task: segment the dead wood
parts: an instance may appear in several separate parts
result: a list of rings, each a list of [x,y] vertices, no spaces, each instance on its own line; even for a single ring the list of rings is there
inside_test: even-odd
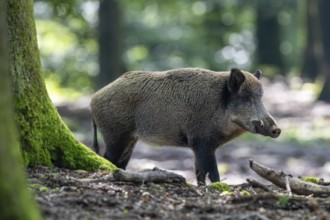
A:
[[[292,191],[290,185],[290,181],[289,177],[290,179],[289,175],[285,175],[285,183],[287,191],[290,197],[291,195],[292,197]]]
[[[259,175],[264,178],[276,185],[284,189],[287,189],[286,182],[286,177],[289,184],[288,184],[290,187],[292,192],[293,192],[300,195],[310,195],[312,194],[316,196],[330,196],[330,188],[329,186],[325,186],[319,185],[313,183],[307,182],[302,181],[297,178],[291,177],[286,174],[282,171],[278,172],[270,168],[263,165],[252,160],[250,160],[250,168],[254,171]]]
[[[247,181],[252,187],[259,188],[267,192],[272,192],[272,191],[269,187],[262,183],[254,179],[249,178],[245,180],[247,180]]]
[[[149,170],[138,172],[129,172],[122,170],[118,170],[114,171],[113,176],[116,181],[128,182],[143,183],[149,182],[160,183],[185,183],[186,181],[184,177],[175,173],[159,169],[159,168],[156,167],[151,170]]]
[[[113,176],[110,174],[104,176],[94,179],[96,178],[82,178],[68,177],[68,179],[70,179],[74,181],[77,181],[83,183],[89,183],[106,182],[111,182],[115,180]]]

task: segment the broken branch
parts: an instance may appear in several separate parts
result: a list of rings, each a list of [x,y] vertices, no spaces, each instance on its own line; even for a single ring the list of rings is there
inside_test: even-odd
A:
[[[247,181],[252,187],[259,188],[267,192],[272,192],[272,191],[269,187],[258,181],[257,180],[248,178]]]
[[[149,170],[138,172],[129,172],[122,170],[115,170],[113,174],[114,179],[117,181],[127,182],[144,183],[148,182],[165,183],[185,183],[185,178],[182,176],[178,174],[160,169],[156,167],[151,170]]]
[[[291,189],[291,191],[297,194],[302,195],[310,195],[312,194],[318,196],[329,196],[330,194],[330,188],[329,186],[325,186],[319,185],[312,183],[303,181],[293,177],[291,178],[287,178],[288,183],[289,181],[289,186]],[[256,172],[257,174],[271,182],[276,185],[284,189],[287,189],[286,184],[286,176],[287,175],[282,172],[277,172],[274,170],[252,160],[250,160],[250,168]]]
[[[285,182],[286,188],[290,197],[292,196],[292,191],[290,186],[290,182],[289,178],[291,178],[287,175],[285,175]]]

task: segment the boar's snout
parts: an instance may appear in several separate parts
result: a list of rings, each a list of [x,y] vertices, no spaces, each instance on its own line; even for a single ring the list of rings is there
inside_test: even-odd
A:
[[[273,138],[277,138],[281,133],[281,129],[277,127],[274,121],[272,119],[270,124],[268,123],[266,123],[262,120],[253,120],[252,123],[254,125],[256,133],[263,134],[261,135],[269,136]]]
[[[277,128],[272,129],[271,132],[270,136],[274,138],[280,137],[279,136],[281,133],[281,129],[276,127]]]

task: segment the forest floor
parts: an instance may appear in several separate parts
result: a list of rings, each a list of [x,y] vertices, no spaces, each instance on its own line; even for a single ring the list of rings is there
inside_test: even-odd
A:
[[[94,173],[79,170],[75,171],[56,168],[36,167],[28,170],[30,186],[35,191],[36,199],[39,204],[45,219],[99,219],[218,219],[258,219],[262,220],[271,219],[330,219],[330,199],[322,198],[295,196],[289,197],[285,191],[272,186],[273,193],[266,192],[261,189],[252,187],[247,184],[234,185],[234,193],[222,193],[210,186],[200,187],[188,184],[159,184],[151,183],[139,184],[123,182],[113,182],[101,177],[109,176],[108,172],[101,171]],[[253,192],[250,196],[245,192]]]
[[[282,130],[281,138],[273,139],[255,135],[246,135],[217,150],[216,154],[222,182],[230,184],[234,189],[234,193],[228,194],[219,192],[211,187],[197,187],[194,174],[193,155],[190,149],[170,147],[153,147],[138,141],[127,169],[131,171],[139,171],[156,167],[172,171],[185,177],[189,184],[155,184],[149,183],[139,184],[109,181],[104,178],[108,173],[100,171],[93,173],[82,171],[73,171],[56,168],[35,167],[28,170],[30,186],[35,192],[37,200],[46,219],[330,219],[330,199],[295,195],[289,198],[287,191],[271,185],[273,194],[247,185],[246,178],[253,178],[266,184],[271,184],[256,175],[249,167],[249,158],[278,170],[282,170],[293,176],[311,176],[323,178],[326,182],[330,182],[330,105],[314,101],[314,93],[309,88],[310,84],[303,84],[298,80],[289,83],[279,80],[274,83],[264,82],[265,88],[264,102],[266,107],[277,120],[279,126]],[[78,139],[90,146],[92,139],[92,134],[90,120],[89,97],[74,103],[55,103],[60,113]],[[247,189],[251,195],[244,195],[239,191],[243,188]],[[95,178],[95,182],[86,181]]]

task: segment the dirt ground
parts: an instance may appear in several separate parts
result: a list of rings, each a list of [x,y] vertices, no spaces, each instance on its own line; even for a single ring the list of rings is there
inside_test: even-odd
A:
[[[272,186],[273,193],[266,192],[261,189],[251,187],[247,184],[235,185],[233,194],[223,193],[209,186],[199,187],[188,184],[157,184],[151,183],[139,184],[110,181],[103,177],[110,175],[103,171],[92,173],[84,171],[73,171],[56,168],[37,167],[27,170],[31,189],[33,189],[45,219],[263,219],[330,219],[330,199],[322,198],[295,196],[289,198],[285,191]],[[251,195],[246,195],[248,191]]]
[[[234,193],[226,194],[209,187],[197,187],[194,172],[193,155],[190,149],[169,147],[153,147],[140,142],[136,146],[127,168],[130,171],[139,171],[156,167],[172,171],[185,177],[189,184],[139,184],[110,181],[103,177],[110,175],[101,171],[94,173],[83,171],[73,171],[56,168],[37,167],[28,169],[30,187],[35,193],[36,198],[46,219],[264,219],[330,219],[330,198],[303,197],[295,195],[289,198],[286,191],[270,185],[274,193],[267,193],[260,189],[249,186],[246,182],[246,178],[252,178],[257,179],[265,184],[270,183],[262,180],[248,168],[248,160],[251,158],[277,170],[282,170],[294,176],[313,176],[323,178],[326,182],[330,182],[330,148],[329,144],[330,130],[330,105],[323,103],[315,103],[313,94],[309,90],[305,90],[306,84],[293,80],[293,85],[280,81],[270,83],[265,81],[265,94],[264,101],[266,106],[275,117],[283,131],[280,139],[262,138],[244,138],[233,141],[222,148],[218,149],[216,153],[221,181],[233,185]],[[92,134],[88,106],[90,101],[88,97],[74,103],[55,103],[61,115],[73,131],[78,139],[90,147],[92,140]],[[247,190],[251,195],[242,194],[242,189]],[[294,131],[294,138],[290,141],[290,133]]]

